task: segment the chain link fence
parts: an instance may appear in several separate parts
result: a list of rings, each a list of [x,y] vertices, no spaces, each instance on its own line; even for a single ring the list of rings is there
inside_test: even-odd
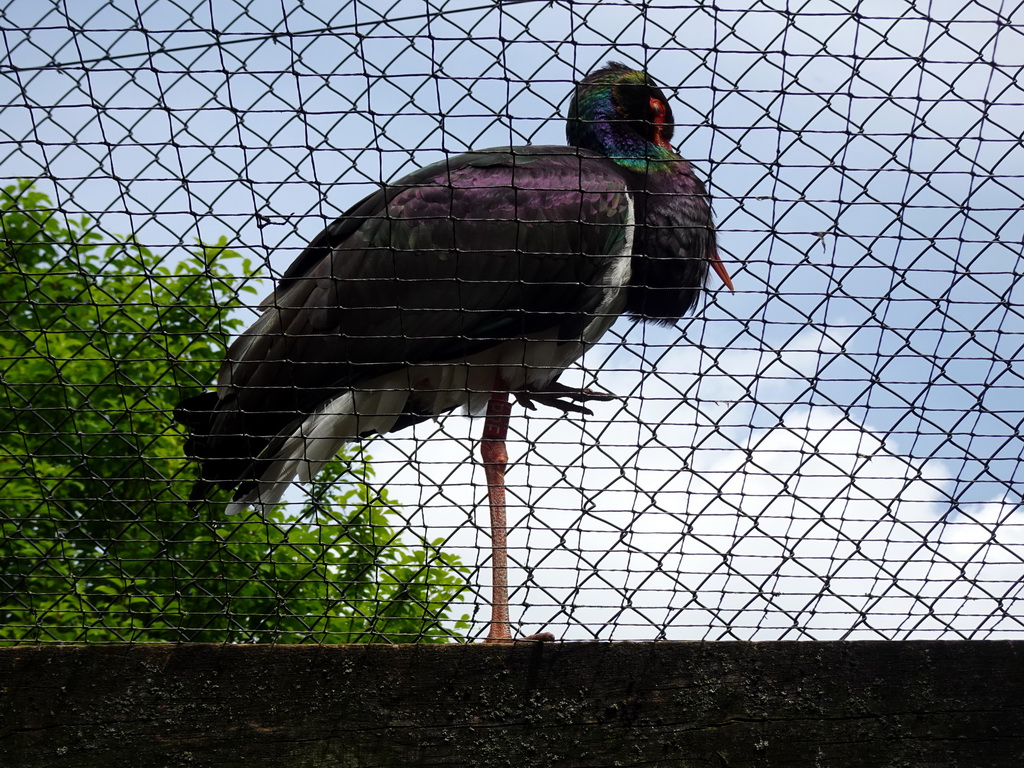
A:
[[[708,182],[735,293],[709,290],[696,316],[664,329],[624,319],[562,379],[614,392],[622,399],[594,405],[594,416],[517,411],[511,423],[509,489],[512,623],[525,635],[543,628],[564,639],[977,639],[1021,636],[1024,619],[1022,235],[1024,11],[1018,2],[716,2],[273,2],[233,0],[13,2],[0,8],[0,176],[4,181],[0,314],[4,400],[0,428],[0,640],[7,643],[206,640],[216,642],[384,642],[476,640],[486,631],[489,544],[483,472],[474,458],[479,421],[455,415],[352,447],[315,482],[288,492],[286,504],[266,516],[230,517],[185,503],[195,474],[169,412],[180,399],[209,385],[229,339],[251,321],[260,298],[317,231],[382,182],[466,148],[564,141],[563,116],[573,81],[608,59],[648,69],[674,103],[677,145]]]

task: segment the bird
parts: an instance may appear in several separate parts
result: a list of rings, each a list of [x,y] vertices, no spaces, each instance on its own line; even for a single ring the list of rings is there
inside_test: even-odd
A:
[[[496,147],[450,156],[413,172],[357,202],[316,236],[279,278],[255,322],[229,346],[214,389],[181,401],[173,417],[188,430],[184,452],[200,463],[191,500],[209,499],[219,488],[233,491],[228,513],[275,505],[293,480],[307,482],[348,443],[376,435],[387,435],[459,409],[484,418],[480,447],[491,520],[491,613],[486,643],[512,643],[508,607],[505,478],[508,466],[506,441],[514,400],[530,411],[543,404],[568,413],[592,413],[585,403],[615,398],[612,394],[565,386],[556,379],[625,314],[658,324],[673,325],[695,306],[712,268],[730,291],[734,286],[719,253],[709,194],[692,166],[673,149],[674,117],[668,97],[645,70],[610,61],[574,83],[566,119],[567,144]],[[551,640],[547,632],[522,639]]]

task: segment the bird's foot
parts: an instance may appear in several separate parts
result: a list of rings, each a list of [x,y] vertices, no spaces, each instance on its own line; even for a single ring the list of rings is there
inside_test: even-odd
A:
[[[518,639],[518,642],[534,642],[538,643],[547,642],[555,642],[555,636],[549,632],[542,632]]]
[[[483,642],[486,644],[513,644],[523,642],[538,643],[555,641],[555,636],[551,633],[547,632],[543,632],[520,638],[504,637],[487,637]]]
[[[619,398],[615,395],[608,393],[596,392],[587,388],[577,389],[555,382],[551,382],[542,390],[524,390],[515,393],[517,401],[529,410],[536,410],[536,404],[555,408],[565,413],[578,413],[593,415],[593,411],[581,404],[590,401],[611,401]]]

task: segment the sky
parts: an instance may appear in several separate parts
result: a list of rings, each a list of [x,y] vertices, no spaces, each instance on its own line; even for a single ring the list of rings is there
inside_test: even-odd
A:
[[[513,621],[527,633],[544,628],[568,639],[778,639],[1016,637],[1024,626],[1024,535],[1022,241],[1024,13],[1011,2],[715,2],[394,2],[306,2],[283,15],[280,2],[222,0],[143,4],[112,2],[11,3],[0,17],[6,49],[1,75],[0,176],[37,178],[65,210],[97,217],[108,233],[130,234],[173,261],[196,239],[228,241],[271,275],[279,274],[325,223],[384,181],[467,147],[564,142],[563,112],[572,81],[603,61],[622,60],[647,68],[674,102],[677,146],[709,184],[735,294],[713,284],[700,311],[667,330],[624,320],[564,378],[622,395],[585,418],[542,413],[512,420]],[[366,446],[415,535],[440,536],[469,563],[487,564],[482,474],[473,460],[478,421],[453,417]],[[481,629],[488,577],[485,568],[472,577],[481,590],[466,602]]]

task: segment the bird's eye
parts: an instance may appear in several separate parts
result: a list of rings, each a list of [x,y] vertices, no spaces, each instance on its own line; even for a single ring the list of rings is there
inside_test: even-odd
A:
[[[661,125],[665,123],[667,111],[667,108],[664,102],[655,97],[650,97],[649,104],[652,116],[652,122],[656,125]]]

